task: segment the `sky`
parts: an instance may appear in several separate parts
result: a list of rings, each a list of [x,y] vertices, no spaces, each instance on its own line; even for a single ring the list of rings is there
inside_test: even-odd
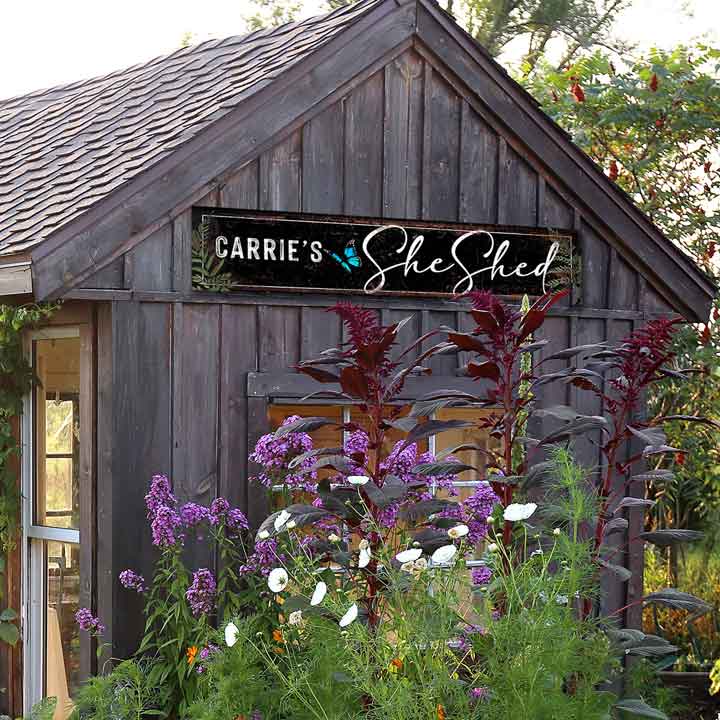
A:
[[[244,18],[252,13],[248,2],[241,0],[126,0],[120,2],[99,2],[95,0],[25,0],[19,2],[3,1],[0,35],[0,99],[107,73],[171,52],[180,46],[185,35],[191,32],[194,43],[214,37],[223,37],[245,33]],[[703,35],[720,42],[720,0],[635,0],[634,6],[622,16],[616,29],[618,35],[643,47],[655,45],[665,47]],[[304,15],[316,14],[323,0],[309,0],[302,5]],[[682,10],[685,5],[693,12],[691,17]]]

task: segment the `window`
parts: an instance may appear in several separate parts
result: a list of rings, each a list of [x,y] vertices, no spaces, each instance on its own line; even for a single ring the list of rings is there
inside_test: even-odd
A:
[[[80,549],[81,498],[81,447],[87,436],[82,418],[84,398],[80,395],[82,358],[80,331],[76,329],[51,328],[36,332],[31,339],[32,364],[39,381],[26,407],[24,429],[28,442],[24,456],[24,515],[26,584],[25,663],[26,707],[44,697],[58,697],[54,720],[66,720],[73,710],[72,697],[81,679],[81,639],[74,616],[81,604],[83,572]]]

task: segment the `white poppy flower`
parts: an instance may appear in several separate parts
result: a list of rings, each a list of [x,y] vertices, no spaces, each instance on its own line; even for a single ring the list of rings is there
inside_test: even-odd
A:
[[[422,554],[422,549],[418,548],[413,548],[397,553],[395,557],[400,563],[413,562],[419,558]]]
[[[289,578],[287,572],[282,568],[274,568],[269,574],[267,582],[269,589],[274,593],[279,593],[283,591],[289,582]]]
[[[319,581],[316,586],[310,601],[311,606],[316,606],[320,604],[323,600],[327,592],[327,584],[323,581]]]
[[[288,521],[292,517],[290,513],[283,509],[275,519],[274,522],[274,527],[276,531],[280,531],[281,529]]]
[[[457,547],[454,545],[447,545],[439,548],[433,553],[432,558],[433,563],[437,565],[442,565],[449,564],[452,560],[457,552]]]
[[[558,536],[562,533],[561,532],[560,528],[554,528],[553,533],[553,535]]]
[[[303,619],[302,614],[302,610],[298,610],[293,612],[289,614],[288,623],[291,625],[300,625]]]
[[[342,628],[346,627],[350,624],[357,618],[358,614],[358,606],[354,603],[340,620],[338,625]]]
[[[468,526],[464,524],[460,524],[449,529],[448,532],[448,536],[453,539],[457,539],[466,536],[469,532]]]
[[[358,486],[366,485],[369,480],[369,477],[365,476],[348,476],[347,480],[350,484]]]
[[[525,520],[532,516],[537,508],[537,503],[530,503],[524,504],[514,503],[507,506],[504,511],[504,519],[507,521],[513,522]]]
[[[225,642],[228,647],[233,647],[236,643],[239,637],[239,631],[236,625],[233,622],[229,622],[225,629]]]
[[[369,547],[370,546],[362,547],[362,542],[361,545],[359,555],[358,567],[362,569],[363,568],[367,567],[370,562],[371,558],[371,551]],[[366,543],[368,541],[362,541]]]
[[[291,520],[287,522],[286,527],[287,530],[290,530],[296,527],[296,522],[293,520]]]
[[[487,548],[487,549],[489,552],[493,552],[497,551],[498,547],[496,543],[490,543]]]
[[[270,535],[268,531],[264,530],[258,533],[258,539],[263,540],[267,539]]]

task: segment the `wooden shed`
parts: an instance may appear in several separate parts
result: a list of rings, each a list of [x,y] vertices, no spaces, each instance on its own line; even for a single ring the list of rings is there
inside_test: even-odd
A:
[[[429,283],[374,293],[341,282],[359,247],[335,245],[322,251],[336,275],[266,266],[257,278],[238,278],[252,248],[243,244],[230,266],[219,263],[203,243],[209,222],[260,238],[264,228],[293,226],[300,233],[393,225],[440,234],[484,228],[531,238],[570,237],[576,273],[572,296],[554,311],[542,331],[557,347],[619,338],[657,313],[679,313],[691,321],[705,321],[715,289],[710,280],[666,238],[478,44],[431,0],[364,0],[321,17],[193,47],[102,77],[0,102],[0,294],[5,302],[63,299],[50,325],[28,336],[28,349],[44,385],[28,398],[22,428],[23,539],[10,567],[11,603],[23,608],[23,644],[14,651],[2,649],[1,702],[17,713],[45,694],[68,694],[94,666],[94,653],[88,638],[79,638],[69,617],[78,606],[91,607],[104,621],[114,657],[132,653],[141,628],[140,601],[115,581],[127,566],[149,573],[154,553],[145,520],[144,496],[153,473],[168,473],[179,499],[206,502],[221,494],[257,520],[263,509],[249,480],[248,452],[255,441],[315,387],[291,366],[343,340],[340,323],[324,311],[340,299],[354,299],[391,320],[413,316],[403,330],[409,339],[439,324],[463,328],[467,316],[445,288]],[[408,399],[433,387],[470,382],[457,376],[462,357],[435,357],[431,380],[407,388]],[[637,574],[631,582],[608,584],[604,608],[619,608],[642,593]],[[574,389],[559,385],[541,399],[548,404],[573,400]],[[642,567],[641,544],[623,556],[627,567]],[[583,445],[583,461],[598,462],[597,449]],[[197,556],[208,567],[214,558]]]

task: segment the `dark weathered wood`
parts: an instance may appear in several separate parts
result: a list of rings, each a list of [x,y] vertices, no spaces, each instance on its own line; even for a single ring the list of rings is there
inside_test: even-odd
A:
[[[136,649],[143,625],[141,597],[118,586],[117,577],[123,569],[132,568],[151,578],[155,552],[152,546],[150,532],[144,519],[146,512],[144,500],[152,475],[156,473],[171,473],[171,305],[118,302],[112,308],[113,332],[113,364],[112,399],[113,419],[112,442],[112,553],[113,625],[112,652],[115,657],[128,656]]]
[[[424,149],[425,161],[429,167],[429,187],[423,215],[428,219],[454,221],[458,220],[459,192],[459,159],[461,99],[439,74],[433,73],[430,82],[430,89],[425,91],[430,101],[430,130],[429,134],[430,146]]]
[[[301,360],[317,358],[321,352],[332,347],[338,347],[342,341],[341,324],[340,320],[335,313],[328,312],[327,308],[302,307],[301,312]]]
[[[342,212],[343,207],[344,153],[344,102],[340,101],[325,110],[303,126],[302,137],[302,209],[306,212],[337,214]]]
[[[537,222],[537,174],[524,159],[520,157],[516,151],[508,147],[506,151],[507,170],[505,208],[505,223],[526,226],[535,226]]]
[[[192,229],[191,210],[186,210],[178,215],[172,222],[172,240],[173,252],[172,285],[173,291],[187,293],[191,292],[191,259]]]
[[[266,210],[300,211],[302,144],[302,132],[296,131],[269,151],[260,156],[260,208]]]
[[[385,67],[384,157],[383,194],[383,217],[419,218],[422,202],[422,158],[424,102],[423,89],[423,62],[415,52],[408,51]]]
[[[345,102],[345,144],[343,165],[344,171],[344,212],[349,215],[353,214],[374,217],[382,217],[383,137],[383,126],[382,122],[384,103],[384,72],[378,72],[350,93]],[[317,178],[312,178],[310,182],[317,182]]]
[[[93,274],[80,284],[80,287],[87,288],[115,288],[119,289],[124,287],[124,263],[122,258],[117,258]]]
[[[259,176],[258,160],[253,160],[244,166],[227,180],[220,189],[219,205],[222,207],[238,209],[256,209],[258,205],[258,198]]]
[[[257,313],[254,307],[221,305],[219,362],[220,378],[218,407],[219,429],[219,465],[218,494],[228,499],[230,503],[248,513],[248,457],[249,453],[247,419],[247,373],[257,371]]]
[[[270,432],[268,409],[268,398],[264,396],[253,396],[247,398],[247,434],[249,451],[253,448],[262,435]],[[262,487],[255,483],[250,483],[247,489],[248,496],[247,503],[248,510],[247,515],[251,528],[256,529],[267,515],[269,510],[269,504],[266,490]],[[259,471],[259,466],[249,461],[248,466],[249,477]]]
[[[112,646],[113,632],[113,590],[116,580],[112,563],[114,532],[106,530],[113,526],[113,469],[112,465],[113,443],[113,340],[112,307],[109,303],[98,303],[96,328],[96,355],[95,362],[97,370],[96,386],[97,390],[96,405],[96,468],[95,472],[96,494],[96,526],[105,530],[96,534],[95,542],[96,572],[97,581],[95,598],[98,615],[102,618],[107,628],[105,641]],[[99,661],[100,666],[109,659],[110,655],[107,648]]]
[[[621,258],[615,249],[611,249],[608,277],[608,307],[613,308],[620,308],[637,309],[638,283],[638,273]]]
[[[173,315],[173,459],[172,466],[174,491],[179,503],[194,502],[207,505],[218,495],[218,402],[220,346],[220,306],[176,305]],[[193,567],[212,567],[213,559],[208,545],[195,543],[185,547],[188,560]]]
[[[582,260],[581,293],[582,303],[590,307],[601,308],[607,307],[607,297],[608,287],[607,276],[610,248],[595,233],[586,223],[582,223],[578,235],[578,243]]]
[[[497,218],[497,204],[495,200],[497,192],[498,137],[465,100],[462,105],[460,152],[460,188],[459,221],[464,222],[495,223]]]
[[[132,259],[132,282],[131,289],[142,290],[172,290],[173,237],[171,225],[167,224],[130,251]]]
[[[296,307],[261,307],[259,309],[259,369],[263,371],[285,369],[297,363],[300,358],[300,309]]]

